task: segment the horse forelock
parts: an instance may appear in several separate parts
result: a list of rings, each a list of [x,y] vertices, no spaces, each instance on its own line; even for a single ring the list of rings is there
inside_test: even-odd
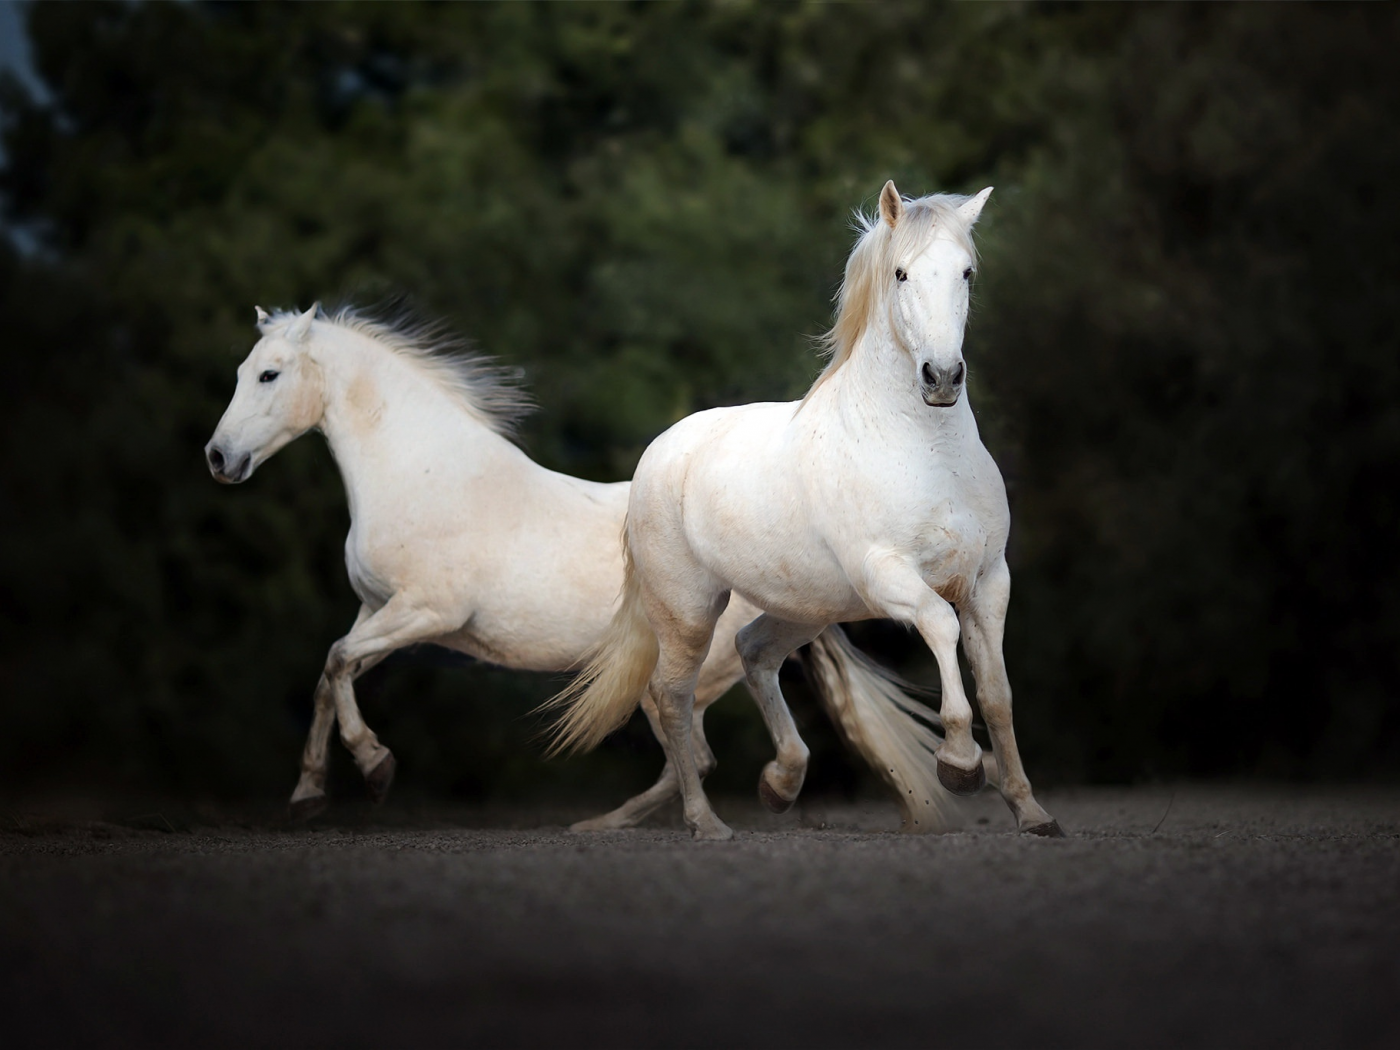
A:
[[[387,351],[399,357],[457,401],[460,406],[496,432],[508,436],[514,433],[520,420],[534,408],[533,401],[521,385],[522,371],[498,364],[494,358],[470,351],[468,342],[448,330],[441,322],[422,319],[403,309],[378,316],[348,303],[316,318],[320,322],[363,335]],[[260,326],[266,335],[276,335],[300,316],[296,311],[276,311]]]
[[[844,277],[836,296],[836,318],[831,328],[819,340],[820,351],[830,359],[807,393],[804,401],[849,360],[858,342],[880,310],[886,307],[896,266],[922,253],[939,230],[948,232],[976,261],[976,250],[971,228],[957,209],[971,197],[954,194],[937,194],[905,201],[905,211],[893,230],[876,213],[855,212],[853,224],[859,235],[847,262]]]

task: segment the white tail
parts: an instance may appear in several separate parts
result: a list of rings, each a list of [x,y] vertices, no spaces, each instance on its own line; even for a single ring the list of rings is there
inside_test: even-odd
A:
[[[543,705],[544,709],[561,707],[565,710],[550,732],[553,738],[547,753],[552,756],[568,751],[590,750],[627,721],[639,704],[659,658],[659,643],[645,615],[641,600],[640,583],[633,566],[630,550],[624,545],[625,570],[622,601],[596,647],[590,652],[586,666],[570,685]]]
[[[956,805],[951,795],[938,783],[933,752],[944,741],[933,727],[941,727],[940,716],[904,692],[903,682],[856,650],[840,627],[830,626],[811,643],[805,662],[826,707],[853,747],[876,769],[898,794],[907,831],[939,831],[947,827]]]

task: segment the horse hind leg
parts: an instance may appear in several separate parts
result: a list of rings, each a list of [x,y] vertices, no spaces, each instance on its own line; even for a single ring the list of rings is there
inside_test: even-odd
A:
[[[782,813],[791,807],[800,793],[808,766],[809,750],[800,737],[779,685],[779,669],[788,655],[817,636],[825,625],[796,624],[764,614],[742,629],[736,637],[736,646],[744,665],[748,686],[758,705],[775,746],[777,756],[766,765],[760,777],[758,788],[759,798],[771,812]]]
[[[658,809],[679,796],[679,782],[669,756],[656,783],[610,812],[572,824],[569,830],[573,832],[588,832],[618,830],[635,827]],[[655,703],[649,694],[643,696],[641,705],[656,738],[665,749],[665,740]],[[698,726],[701,713],[697,710],[695,717]]]
[[[660,808],[680,796],[679,782],[673,766],[668,758],[656,783],[610,812],[575,823],[568,829],[573,832],[587,832],[619,830],[635,827]],[[706,682],[699,685],[692,723],[692,747],[695,754],[698,772],[702,779],[718,765],[703,733],[703,714],[708,705],[732,684],[732,680],[726,682],[718,694],[706,695]],[[640,703],[658,741],[665,748],[664,737],[654,699],[647,693]]]
[[[670,606],[650,591],[644,591],[648,618],[657,634],[660,655],[649,687],[658,711],[664,747],[680,781],[684,818],[696,840],[725,840],[733,837],[733,832],[715,813],[704,791],[692,739],[696,688],[699,673],[712,640],[715,625],[728,600],[728,590],[716,591],[704,596],[691,591],[684,596],[682,605]]]

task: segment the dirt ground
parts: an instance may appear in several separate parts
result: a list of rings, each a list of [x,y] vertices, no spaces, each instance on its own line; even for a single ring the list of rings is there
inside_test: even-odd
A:
[[[1400,790],[1163,788],[1049,792],[1041,799],[1073,836],[1059,842],[1017,836],[996,796],[972,801],[965,831],[936,837],[896,835],[893,806],[810,803],[778,819],[741,800],[716,803],[740,833],[731,844],[693,844],[672,821],[634,832],[576,837],[560,825],[581,812],[421,811],[342,809],[312,828],[153,811],[115,820],[60,818],[20,806],[0,810],[0,1015],[7,1046],[393,1047],[458,1046],[1395,1047],[1400,1035]]]

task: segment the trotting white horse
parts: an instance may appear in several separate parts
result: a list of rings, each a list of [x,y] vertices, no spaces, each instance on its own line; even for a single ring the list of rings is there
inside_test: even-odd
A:
[[[942,194],[905,202],[890,181],[881,192],[878,217],[867,218],[847,265],[829,345],[833,358],[801,402],[712,409],[683,419],[651,444],[636,468],[625,531],[629,555],[623,602],[589,668],[554,702],[565,705],[556,746],[590,746],[623,720],[649,685],[672,763],[680,775],[686,820],[696,838],[721,839],[733,835],[708,804],[689,744],[693,696],[715,626],[734,595],[764,611],[736,637],[750,688],[762,705],[782,706],[777,670],[788,654],[837,622],[884,616],[916,627],[939,662],[945,739],[937,753],[937,778],[954,794],[971,794],[985,783],[981,751],[970,733],[971,710],[959,672],[957,645],[961,634],[1000,768],[1000,788],[1023,832],[1059,837],[1060,827],[1034,799],[1016,747],[1002,641],[1011,581],[1005,558],[1010,516],[1000,472],[982,443],[966,393],[962,344],[976,255],[970,232],[991,190],[969,198]],[[778,779],[801,772],[781,766]]]
[[[511,425],[527,405],[524,396],[482,358],[464,354],[430,328],[375,322],[347,308],[327,318],[314,306],[305,313],[257,314],[262,337],[239,368],[236,392],[205,451],[213,477],[227,484],[241,483],[280,448],[312,428],[323,432],[342,473],[352,520],[345,553],[350,580],[362,604],[352,631],[331,647],[315,696],[313,720],[291,804],[294,815],[310,817],[326,806],[327,739],[335,721],[374,798],[382,800],[394,776],[394,757],[365,724],[354,699],[352,680],[397,649],[429,641],[508,668],[541,671],[571,670],[596,646],[619,600],[624,573],[621,537],[629,484],[599,484],[555,473],[536,464],[508,439]],[[942,740],[918,718],[936,724],[937,716],[903,694],[891,678],[861,656],[836,629],[817,637],[810,656],[820,694],[852,743],[898,791],[909,829],[931,827],[924,801],[939,798],[931,752]],[[715,764],[702,734],[701,711],[743,676],[732,637],[760,611],[737,601],[718,622],[718,645],[696,670],[692,768],[700,776]],[[770,809],[783,810],[796,798],[808,756],[784,703],[763,695],[760,706],[780,753],[760,779],[760,794]],[[679,792],[670,761],[655,785],[609,814],[575,826],[579,831],[632,826]],[[657,731],[654,705],[643,705]]]

